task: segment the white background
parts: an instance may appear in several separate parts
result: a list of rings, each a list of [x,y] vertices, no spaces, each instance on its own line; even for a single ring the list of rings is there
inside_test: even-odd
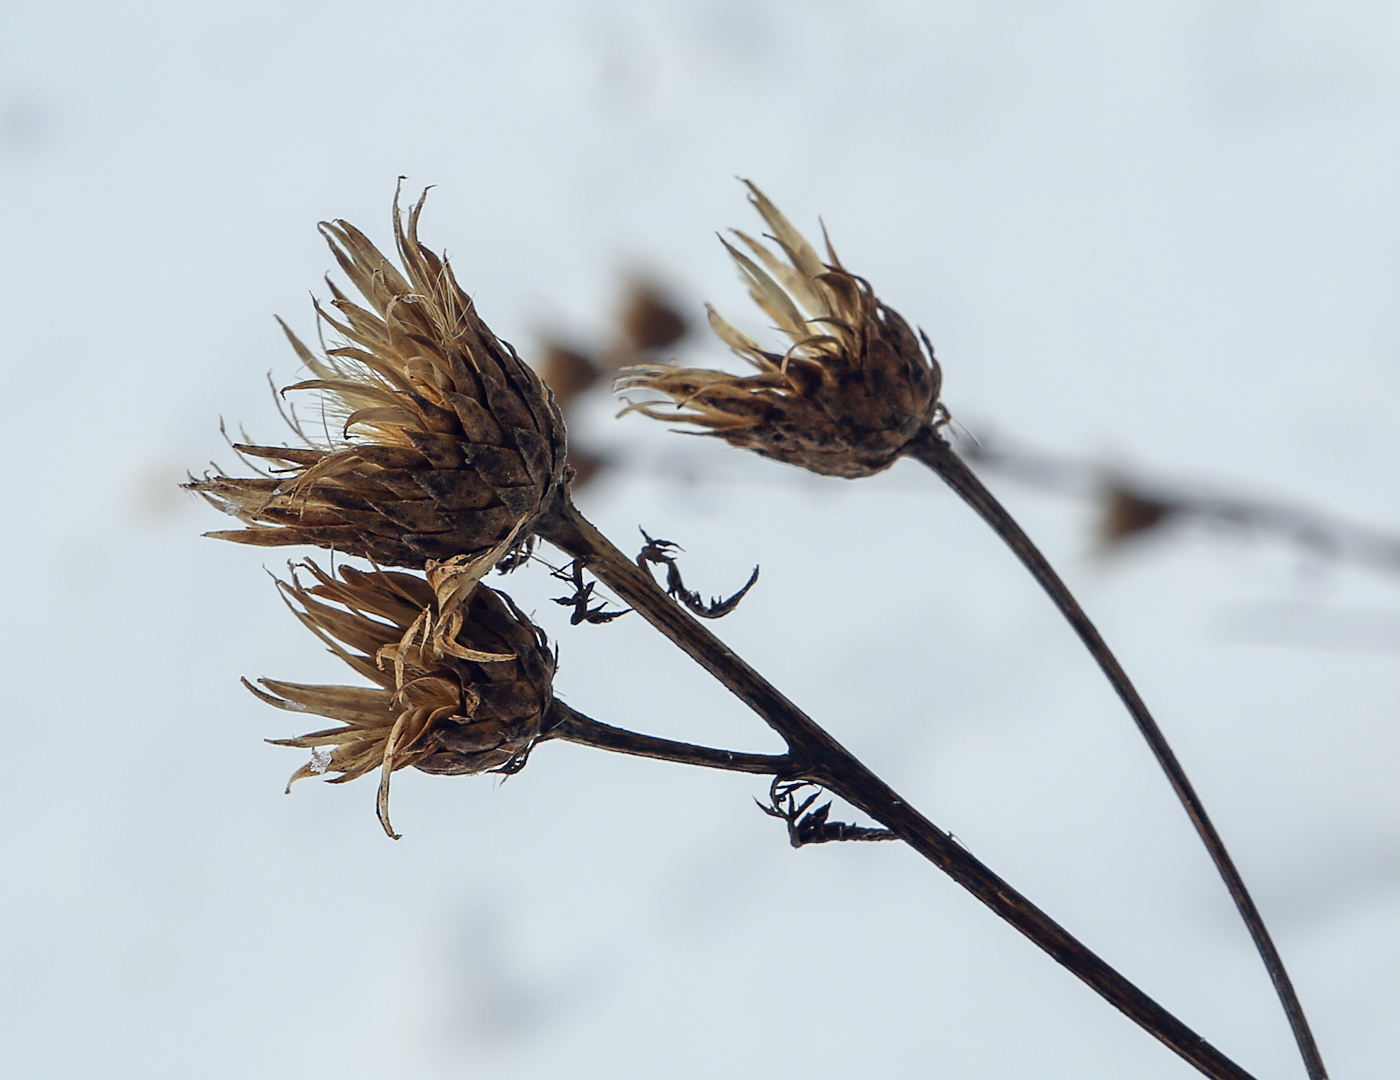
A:
[[[223,520],[173,485],[213,457],[231,465],[217,422],[281,438],[266,382],[297,377],[271,313],[312,332],[308,295],[331,264],[314,222],[343,216],[385,240],[394,178],[437,185],[423,223],[497,331],[534,355],[544,331],[604,334],[622,269],[654,267],[696,313],[706,298],[763,335],[712,232],[755,223],[734,175],[753,177],[810,233],[824,217],[844,261],[937,342],[949,406],[972,430],[1310,503],[1346,518],[1396,528],[1400,18],[1392,4],[1161,0],[1139,4],[800,0],[642,3],[147,3],[8,3],[0,17],[0,222],[6,582],[0,1070],[14,1078],[907,1077],[1168,1078],[1195,1074],[915,856],[890,844],[792,849],[753,804],[764,783],[549,744],[510,782],[398,774],[393,844],[374,823],[372,781],[280,791],[299,754],[260,742],[301,730],[239,688],[238,675],[333,681],[345,676],[283,609],[265,573],[281,556],[197,539]],[[1048,603],[979,522],[914,463],[864,483],[823,482],[634,417],[614,424],[601,394],[580,434],[629,462],[585,493],[585,510],[629,549],[639,527],[683,544],[692,585],[718,594],[762,564],[761,584],[719,631],[931,817],[1177,1014],[1260,1078],[1302,1076],[1278,1007],[1227,897],[1126,715]],[[1275,932],[1336,1078],[1385,1076],[1400,1056],[1400,744],[1395,583],[1260,545],[1189,532],[1108,566],[1091,558],[1088,509],[991,478],[1083,598],[1172,737]],[[602,720],[736,748],[776,750],[774,737],[636,619],[570,630],[541,571],[505,581],[560,641],[559,693]],[[706,342],[687,361],[728,362]]]

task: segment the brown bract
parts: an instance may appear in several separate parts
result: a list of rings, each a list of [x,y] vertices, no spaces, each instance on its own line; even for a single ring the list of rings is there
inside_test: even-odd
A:
[[[710,325],[732,350],[759,370],[757,375],[741,376],[719,371],[648,363],[625,370],[617,388],[658,392],[670,398],[670,403],[630,402],[627,408],[656,418],[693,423],[739,447],[827,475],[859,478],[890,466],[913,437],[939,415],[940,370],[931,350],[896,312],[882,304],[865,280],[846,271],[827,241],[827,263],[754,185],[750,184],[750,200],[766,222],[784,259],[742,231],[735,233],[753,257],[726,243],[755,301],[793,343],[782,353],[766,351],[710,308]]]
[[[426,579],[413,574],[342,567],[336,578],[308,560],[279,585],[297,617],[372,686],[325,686],[261,679],[262,691],[244,681],[257,696],[279,708],[331,718],[341,725],[272,743],[312,749],[312,762],[297,769],[290,781],[326,772],[339,773],[331,782],[346,782],[376,770],[380,771],[379,815],[386,832],[395,838],[388,816],[388,782],[391,772],[412,765],[424,771],[445,774],[518,771],[538,736],[551,698],[555,661],[542,632],[503,594],[476,583],[480,574],[461,561],[430,566]],[[311,576],[309,585],[298,579],[298,569]]]
[[[319,357],[286,331],[299,357],[314,376],[287,389],[320,391],[322,416],[294,424],[306,447],[235,446],[244,457],[269,461],[269,471],[257,477],[207,476],[188,485],[247,527],[209,535],[255,545],[313,544],[363,556],[382,564],[422,568],[428,560],[476,554],[497,546],[508,534],[526,540],[532,522],[559,485],[565,466],[564,424],[548,390],[508,344],[493,335],[456,282],[448,263],[419,243],[420,198],[405,221],[395,202],[394,230],[402,271],[389,262],[358,229],[341,220],[320,227],[342,269],[368,305],[356,304],[331,283],[335,316],[317,305],[318,315],[344,343]],[[319,441],[307,431],[324,431]]]

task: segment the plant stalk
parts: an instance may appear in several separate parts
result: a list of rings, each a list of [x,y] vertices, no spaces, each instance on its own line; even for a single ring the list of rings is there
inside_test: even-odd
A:
[[[626,754],[673,762],[752,774],[781,775],[791,770],[793,763],[789,755],[763,755],[709,748],[647,735],[605,724],[580,713],[556,698],[549,708],[544,737],[561,739],[579,744]]]
[[[1054,602],[1099,665],[1130,714],[1177,795],[1227,887],[1270,976],[1293,1033],[1310,1080],[1328,1080],[1325,1066],[1290,978],[1255,903],[1184,770],[1135,687],[1075,598],[1027,534],[943,437],[930,426],[910,443],[906,453],[931,468],[1001,537]]]
[[[538,533],[575,558],[586,560],[587,569],[741,699],[787,741],[792,768],[783,779],[805,779],[827,787],[888,828],[1140,1026],[1213,1080],[1251,1080],[1251,1076],[1136,987],[944,832],[910,806],[854,756],[661,590],[654,580],[602,535],[563,493],[539,523]]]

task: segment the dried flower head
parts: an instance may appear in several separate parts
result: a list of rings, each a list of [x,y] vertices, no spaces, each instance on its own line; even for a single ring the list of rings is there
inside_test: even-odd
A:
[[[422,198],[404,220],[395,197],[394,236],[403,271],[391,264],[357,228],[341,220],[320,227],[341,267],[369,306],[357,305],[332,284],[334,316],[317,304],[317,313],[344,342],[319,357],[286,331],[297,354],[314,377],[287,389],[321,391],[327,435],[319,443],[294,421],[305,448],[237,445],[242,456],[271,462],[270,474],[254,477],[207,476],[188,485],[247,527],[209,535],[255,545],[313,544],[367,557],[379,563],[420,568],[429,560],[474,554],[493,548],[509,535],[527,539],[531,523],[558,488],[566,466],[564,424],[548,390],[509,345],[496,338],[457,283],[447,262],[423,246],[417,237]]]
[[[767,224],[783,258],[749,235],[735,231],[753,258],[726,242],[756,302],[792,343],[783,353],[768,352],[710,308],[710,325],[732,350],[759,370],[757,375],[739,376],[719,371],[654,364],[642,364],[625,371],[618,388],[656,391],[672,399],[668,407],[655,402],[629,403],[628,408],[656,418],[693,423],[739,447],[823,474],[850,477],[866,476],[889,467],[919,430],[939,417],[940,370],[931,350],[896,312],[882,304],[865,280],[846,271],[827,240],[827,263],[751,182],[750,200]]]
[[[289,782],[328,771],[341,774],[330,782],[347,782],[377,769],[381,774],[377,811],[386,833],[395,838],[387,812],[390,773],[410,765],[443,775],[518,771],[539,734],[549,704],[556,661],[541,632],[504,594],[478,584],[479,570],[462,561],[431,565],[426,578],[401,572],[340,569],[338,579],[308,560],[295,569],[290,580],[277,583],[299,619],[372,686],[320,686],[261,679],[262,691],[245,682],[258,697],[282,709],[328,717],[344,725],[273,743],[312,749],[313,760],[296,771]],[[313,580],[303,585],[295,570],[304,570]]]

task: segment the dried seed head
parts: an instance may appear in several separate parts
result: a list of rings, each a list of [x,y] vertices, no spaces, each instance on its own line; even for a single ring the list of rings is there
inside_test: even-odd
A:
[[[344,342],[317,357],[287,330],[294,349],[314,377],[287,389],[321,391],[327,438],[319,445],[296,423],[306,448],[237,445],[240,454],[272,462],[269,476],[244,478],[212,475],[188,485],[248,527],[209,535],[255,545],[313,544],[363,556],[382,564],[422,568],[428,560],[485,552],[513,533],[521,541],[560,483],[565,467],[565,427],[549,392],[509,345],[495,337],[458,285],[448,264],[418,240],[419,201],[404,220],[395,200],[395,238],[403,272],[394,266],[353,226],[341,220],[320,226],[337,261],[369,306],[359,306],[331,284],[336,317],[317,305],[318,314]]]
[[[290,580],[277,583],[299,619],[372,686],[320,686],[261,679],[262,691],[245,682],[258,697],[282,709],[328,717],[344,725],[272,743],[312,749],[313,760],[296,771],[289,782],[328,771],[341,774],[330,782],[346,782],[376,770],[380,771],[379,816],[387,834],[396,838],[388,818],[388,781],[393,771],[412,765],[426,772],[449,774],[518,771],[538,736],[550,701],[555,662],[542,633],[505,595],[475,582],[485,567],[460,560],[431,566],[426,577],[391,571],[366,572],[342,566],[337,579],[309,560],[295,568]],[[313,582],[304,585],[295,572],[304,569]]]
[[[597,384],[602,376],[603,368],[592,355],[554,340],[546,341],[539,363],[540,377],[550,389],[561,410],[567,410],[576,398]]]
[[[1156,532],[1179,514],[1180,508],[1167,501],[1151,497],[1134,490],[1121,480],[1106,477],[1100,490],[1100,516],[1097,530],[1100,550],[1106,553],[1120,550],[1137,539]]]
[[[653,402],[629,403],[628,408],[656,418],[693,423],[739,447],[823,474],[850,477],[866,476],[889,467],[919,430],[939,416],[940,370],[931,350],[896,312],[881,303],[865,280],[844,270],[828,240],[826,263],[767,198],[750,182],[750,200],[766,222],[783,258],[750,236],[735,232],[750,254],[725,243],[739,267],[754,300],[792,342],[783,354],[766,351],[710,308],[710,325],[732,350],[758,368],[758,374],[744,377],[718,371],[646,363],[624,371],[618,388],[656,391],[672,399],[669,407]]]
[[[659,284],[643,277],[635,277],[628,282],[619,315],[619,326],[626,351],[636,353],[665,349],[679,342],[689,332],[686,320],[679,312]]]

